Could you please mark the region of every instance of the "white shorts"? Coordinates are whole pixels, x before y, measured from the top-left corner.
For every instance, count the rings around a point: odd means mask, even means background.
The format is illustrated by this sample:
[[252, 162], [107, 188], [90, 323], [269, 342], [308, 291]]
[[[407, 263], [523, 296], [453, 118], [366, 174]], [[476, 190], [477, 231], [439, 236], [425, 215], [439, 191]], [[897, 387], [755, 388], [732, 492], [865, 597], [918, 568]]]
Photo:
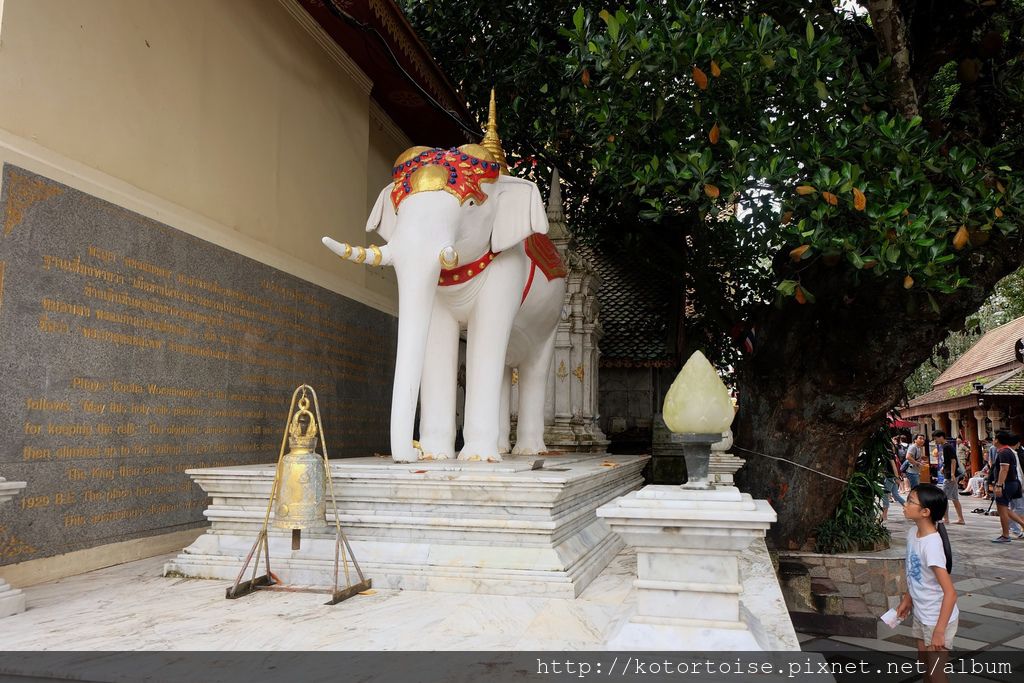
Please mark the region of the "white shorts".
[[[935, 625], [925, 625], [914, 616], [912, 627], [913, 637], [924, 642], [926, 649], [930, 646]], [[958, 618], [949, 622], [945, 631], [945, 647], [948, 651], [952, 649], [952, 644], [958, 628]]]

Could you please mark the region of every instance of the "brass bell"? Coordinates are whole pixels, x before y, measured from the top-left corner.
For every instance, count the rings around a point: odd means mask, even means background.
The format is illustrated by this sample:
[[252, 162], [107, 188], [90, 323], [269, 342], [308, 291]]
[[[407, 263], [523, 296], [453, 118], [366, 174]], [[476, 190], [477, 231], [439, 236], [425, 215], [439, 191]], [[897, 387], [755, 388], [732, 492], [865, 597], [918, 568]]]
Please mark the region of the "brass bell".
[[[309, 409], [309, 400], [304, 395], [299, 402], [300, 410], [295, 413], [288, 430], [289, 451], [281, 459], [279, 488], [274, 511], [273, 527], [293, 530], [293, 549], [299, 548], [300, 529], [321, 529], [327, 526], [325, 465], [323, 457], [315, 452], [317, 444], [317, 424]], [[309, 418], [304, 430], [302, 416]]]

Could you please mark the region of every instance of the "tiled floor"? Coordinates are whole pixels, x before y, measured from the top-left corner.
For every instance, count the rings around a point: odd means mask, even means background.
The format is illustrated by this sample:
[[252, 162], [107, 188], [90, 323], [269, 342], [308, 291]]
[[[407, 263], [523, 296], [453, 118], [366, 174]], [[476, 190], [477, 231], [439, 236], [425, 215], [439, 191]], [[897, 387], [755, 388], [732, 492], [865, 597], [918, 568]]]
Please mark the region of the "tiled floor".
[[[626, 547], [576, 599], [375, 589], [329, 608], [324, 594], [301, 592], [263, 592], [236, 600], [225, 600], [226, 581], [163, 577], [160, 570], [172, 555], [144, 559], [25, 588], [28, 610], [4, 619], [0, 633], [3, 650], [487, 650], [491, 651], [600, 650], [636, 609], [636, 552]], [[750, 623], [768, 649], [796, 649], [795, 637], [780, 590], [751, 590], [741, 607], [755, 614]], [[767, 549], [755, 543], [740, 559], [741, 580], [755, 585], [760, 571], [772, 572]]]
[[[966, 521], [964, 526], [950, 524], [948, 531], [954, 555], [953, 577], [961, 613], [959, 628], [954, 643], [955, 650], [968, 652], [996, 649], [1011, 649], [1024, 650], [1024, 540], [1014, 540], [1007, 544], [990, 543], [1000, 532], [998, 518], [969, 512], [978, 507], [988, 508], [987, 502], [965, 496], [961, 499]], [[877, 639], [834, 637], [827, 638], [808, 634], [799, 634], [803, 649], [810, 651], [828, 652], [840, 649], [913, 653], [917, 648], [908, 621], [893, 630], [879, 622]], [[888, 526], [892, 534], [894, 547], [902, 547], [910, 524], [903, 518], [899, 507], [894, 505]], [[891, 604], [899, 600], [898, 596], [890, 596]]]

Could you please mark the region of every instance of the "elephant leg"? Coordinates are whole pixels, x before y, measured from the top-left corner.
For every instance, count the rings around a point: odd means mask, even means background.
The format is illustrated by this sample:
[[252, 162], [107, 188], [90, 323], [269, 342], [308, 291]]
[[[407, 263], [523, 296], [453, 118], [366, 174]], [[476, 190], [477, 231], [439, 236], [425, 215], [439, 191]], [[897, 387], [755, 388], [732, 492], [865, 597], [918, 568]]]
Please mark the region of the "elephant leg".
[[511, 385], [512, 368], [505, 367], [502, 380], [499, 413], [499, 425], [498, 450], [500, 454], [508, 454], [511, 450], [510, 432], [511, 430]]
[[466, 409], [464, 431], [465, 444], [459, 455], [460, 460], [480, 460], [497, 462], [501, 460], [498, 447], [500, 405], [506, 354], [514, 317], [519, 308], [483, 300], [470, 317], [467, 342]]
[[519, 368], [519, 405], [516, 444], [512, 454], [519, 455], [532, 455], [547, 452], [544, 442], [544, 406], [547, 381], [550, 371], [553, 355], [556, 329], [552, 329], [548, 339], [541, 347], [536, 349], [536, 353], [523, 361]]
[[455, 421], [459, 341], [459, 324], [444, 305], [435, 300], [429, 326], [427, 346], [427, 355], [422, 374], [420, 397], [420, 445], [426, 459], [447, 459], [453, 457], [456, 429]]

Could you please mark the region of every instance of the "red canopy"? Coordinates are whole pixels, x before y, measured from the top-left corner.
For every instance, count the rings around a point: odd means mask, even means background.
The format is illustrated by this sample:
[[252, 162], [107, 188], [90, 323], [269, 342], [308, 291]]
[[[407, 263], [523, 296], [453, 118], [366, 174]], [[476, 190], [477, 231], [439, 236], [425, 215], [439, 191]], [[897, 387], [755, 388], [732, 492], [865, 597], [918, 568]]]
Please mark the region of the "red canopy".
[[889, 426], [897, 428], [913, 428], [919, 425], [915, 422], [905, 420], [898, 418], [894, 418], [890, 420]]

